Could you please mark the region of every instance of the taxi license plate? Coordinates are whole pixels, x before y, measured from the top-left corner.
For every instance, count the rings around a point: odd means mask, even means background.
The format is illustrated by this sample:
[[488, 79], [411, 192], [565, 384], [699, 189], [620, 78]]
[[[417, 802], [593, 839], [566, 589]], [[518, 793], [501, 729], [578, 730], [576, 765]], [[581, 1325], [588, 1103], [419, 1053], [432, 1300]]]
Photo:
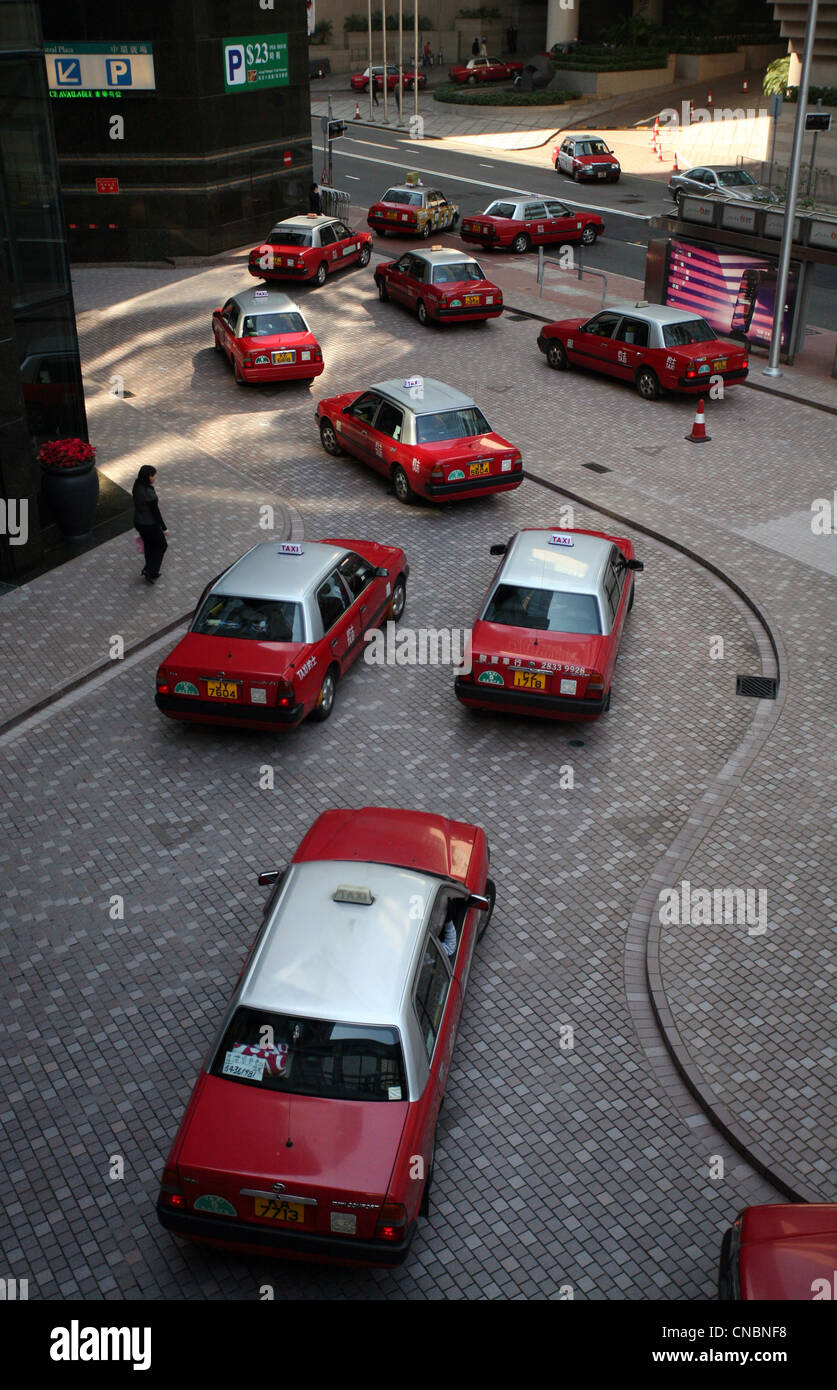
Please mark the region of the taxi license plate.
[[513, 687], [533, 690], [544, 691], [546, 688], [546, 677], [545, 673], [532, 672], [528, 671], [514, 671]]
[[728, 359], [724, 358], [725, 359], [718, 359], [713, 362], [713, 370], [717, 371], [721, 371], [726, 369], [728, 365]]
[[291, 364], [295, 361], [296, 351], [275, 351], [271, 354], [273, 365]]
[[254, 1197], [255, 1215], [258, 1217], [267, 1218], [299, 1225], [304, 1224], [305, 1216], [305, 1206], [301, 1203], [290, 1202], [279, 1199]]
[[469, 477], [480, 477], [490, 474], [490, 460], [482, 460], [470, 464], [468, 469]]
[[387, 210], [385, 215], [388, 218], [394, 219], [398, 216], [397, 211], [393, 210]]
[[479, 305], [480, 303], [480, 297], [477, 295], [465, 295], [463, 303], [468, 306]]
[[236, 682], [216, 680], [207, 680], [207, 693], [208, 697], [213, 698], [231, 700], [237, 699], [238, 693], [238, 686]]

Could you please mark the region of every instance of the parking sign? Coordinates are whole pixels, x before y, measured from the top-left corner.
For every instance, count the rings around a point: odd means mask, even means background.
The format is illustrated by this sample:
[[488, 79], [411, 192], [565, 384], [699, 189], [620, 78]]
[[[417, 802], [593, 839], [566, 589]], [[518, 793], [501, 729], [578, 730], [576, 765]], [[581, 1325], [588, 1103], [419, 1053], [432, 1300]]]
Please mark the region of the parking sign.
[[225, 93], [257, 90], [264, 87], [288, 86], [289, 82], [289, 71], [287, 34], [261, 34], [222, 39], [224, 80]]
[[246, 72], [244, 46], [238, 43], [224, 44], [225, 83], [228, 88], [246, 83]]

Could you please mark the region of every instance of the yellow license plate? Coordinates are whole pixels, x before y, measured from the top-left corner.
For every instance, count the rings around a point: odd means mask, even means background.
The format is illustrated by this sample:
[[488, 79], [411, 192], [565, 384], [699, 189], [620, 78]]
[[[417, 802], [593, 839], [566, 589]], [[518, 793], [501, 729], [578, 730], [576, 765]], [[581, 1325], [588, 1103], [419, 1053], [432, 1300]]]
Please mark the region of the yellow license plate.
[[490, 474], [490, 460], [484, 460], [469, 464], [468, 472], [470, 477], [480, 477]]
[[295, 361], [295, 351], [277, 351], [272, 353], [272, 361], [274, 365], [291, 364]]
[[728, 363], [728, 359], [718, 359], [713, 362], [713, 370], [718, 371], [726, 370]]
[[465, 305], [479, 305], [480, 299], [478, 295], [466, 295], [463, 301]]
[[398, 216], [397, 211], [393, 210], [386, 210], [386, 217], [395, 219]]
[[238, 690], [238, 686], [236, 682], [216, 680], [207, 680], [207, 695], [211, 698], [230, 700], [237, 700]]
[[546, 674], [527, 671], [515, 671], [513, 682], [514, 687], [532, 690], [544, 691], [546, 688]]
[[290, 1202], [277, 1198], [270, 1198], [254, 1197], [255, 1215], [258, 1217], [267, 1218], [299, 1225], [304, 1224], [305, 1216], [305, 1206], [301, 1203]]

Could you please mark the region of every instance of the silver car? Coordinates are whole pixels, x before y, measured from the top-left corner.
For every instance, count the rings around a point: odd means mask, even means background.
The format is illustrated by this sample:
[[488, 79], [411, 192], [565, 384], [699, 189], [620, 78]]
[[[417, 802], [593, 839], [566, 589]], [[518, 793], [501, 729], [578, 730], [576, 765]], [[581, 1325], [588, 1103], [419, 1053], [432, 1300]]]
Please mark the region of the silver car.
[[672, 175], [668, 186], [672, 197], [676, 203], [682, 194], [711, 195], [737, 201], [779, 202], [778, 195], [764, 185], [759, 185], [746, 170], [739, 166], [700, 166]]

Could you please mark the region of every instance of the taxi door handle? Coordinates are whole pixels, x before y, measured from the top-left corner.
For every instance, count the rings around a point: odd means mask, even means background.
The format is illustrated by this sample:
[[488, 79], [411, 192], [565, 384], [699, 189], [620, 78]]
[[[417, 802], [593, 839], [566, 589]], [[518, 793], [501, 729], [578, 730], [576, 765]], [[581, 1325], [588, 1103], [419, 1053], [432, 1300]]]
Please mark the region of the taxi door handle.
[[367, 610], [367, 605], [363, 604], [360, 609], [361, 614], [364, 614]]
[[392, 453], [396, 453], [396, 448], [395, 444], [388, 447], [390, 447], [390, 452]]
[[338, 643], [338, 639], [336, 638], [331, 641], [331, 647], [333, 651], [336, 648]]

